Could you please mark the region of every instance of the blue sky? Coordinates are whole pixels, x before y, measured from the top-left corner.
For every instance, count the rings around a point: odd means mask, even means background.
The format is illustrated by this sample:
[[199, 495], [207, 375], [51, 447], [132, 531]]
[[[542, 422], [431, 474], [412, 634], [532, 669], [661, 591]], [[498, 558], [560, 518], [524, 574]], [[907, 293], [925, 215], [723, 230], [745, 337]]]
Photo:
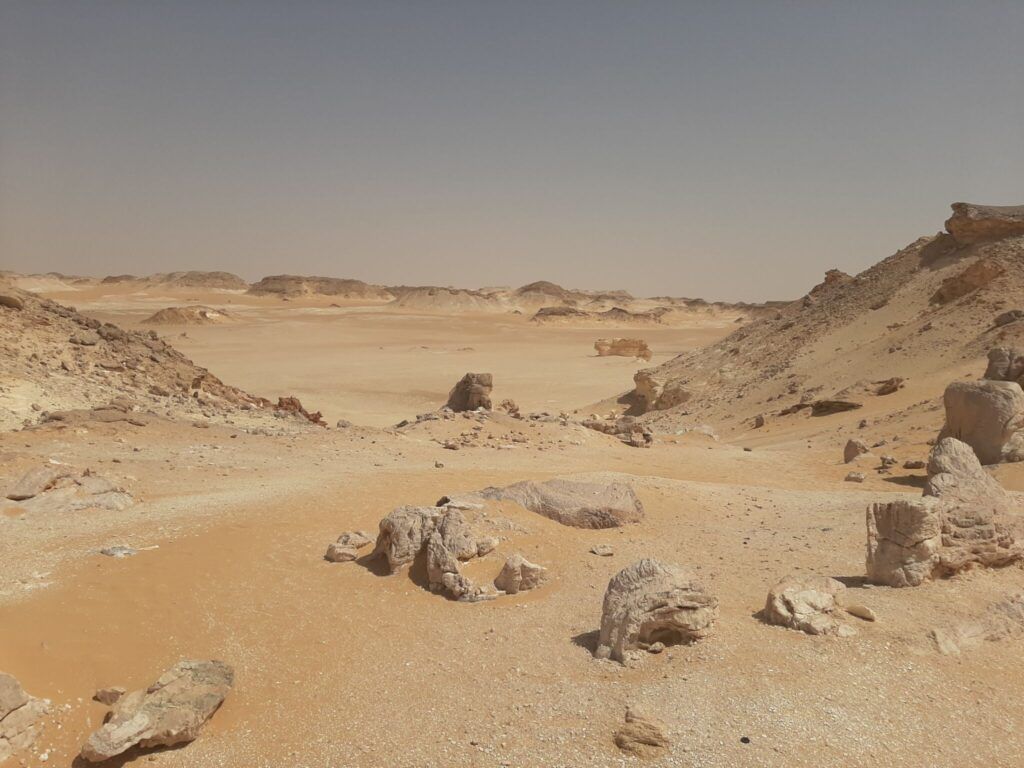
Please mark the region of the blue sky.
[[727, 299], [787, 298], [805, 292], [830, 266], [857, 272], [918, 237], [940, 229], [951, 201], [1024, 204], [1024, 2], [804, 2], [400, 1], [348, 2], [63, 2], [6, 0], [0, 4], [0, 268], [95, 274], [225, 268], [251, 278], [282, 272], [346, 276], [382, 283], [496, 285], [548, 279], [572, 286]]

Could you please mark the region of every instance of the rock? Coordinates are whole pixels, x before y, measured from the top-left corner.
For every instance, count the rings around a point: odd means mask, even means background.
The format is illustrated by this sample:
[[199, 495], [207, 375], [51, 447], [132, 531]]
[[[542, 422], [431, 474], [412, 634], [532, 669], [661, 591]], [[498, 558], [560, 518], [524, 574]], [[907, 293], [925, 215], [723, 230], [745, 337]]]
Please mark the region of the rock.
[[983, 380], [972, 382], [955, 381], [947, 386], [944, 395], [946, 422], [938, 438], [953, 437], [966, 443], [972, 448], [982, 464], [993, 464], [1005, 461], [1019, 461], [1024, 459], [1024, 391], [1017, 382]]
[[95, 346], [100, 342], [101, 338], [97, 333], [87, 330], [83, 330], [74, 334], [69, 338], [69, 342], [74, 345], [81, 346]]
[[390, 572], [395, 573], [402, 567], [412, 562], [425, 547], [442, 512], [440, 508], [403, 506], [395, 509], [380, 521], [374, 554], [386, 557]]
[[892, 377], [892, 378], [879, 382], [875, 382], [877, 386], [875, 394], [879, 396], [884, 396], [895, 392], [904, 387], [904, 379], [901, 377]]
[[595, 342], [594, 347], [597, 352], [598, 356], [621, 356], [639, 358], [649, 361], [652, 357], [652, 353], [645, 340], [634, 338], [618, 338], [606, 339], [602, 338]]
[[354, 426], [352, 422], [345, 419], [339, 419], [336, 423], [336, 428], [341, 429], [348, 429]]
[[602, 557], [610, 557], [614, 555], [614, 551], [611, 545], [605, 544], [599, 544], [591, 547], [589, 551], [593, 554]]
[[817, 576], [788, 576], [769, 590], [763, 615], [767, 623], [799, 630], [812, 635], [839, 634], [844, 625], [841, 620], [837, 598], [842, 596], [846, 586], [832, 578]]
[[939, 652], [945, 655], [957, 655], [984, 642], [998, 641], [1024, 633], [1024, 592], [1017, 592], [1006, 599], [992, 604], [987, 608], [984, 614], [976, 619], [951, 626], [932, 629], [929, 634]]
[[512, 554], [506, 561], [501, 571], [494, 581], [494, 586], [499, 590], [511, 594], [536, 588], [547, 580], [547, 569], [542, 566], [530, 562], [518, 554]]
[[886, 503], [876, 503], [867, 509], [867, 577], [872, 582], [895, 587], [916, 586], [932, 578], [941, 546], [942, 523], [938, 505], [928, 499], [902, 500]]
[[863, 483], [865, 479], [865, 475], [861, 472], [851, 471], [846, 475], [844, 479], [846, 482], [850, 482]]
[[81, 751], [82, 758], [90, 762], [100, 762], [121, 754], [136, 745], [144, 748], [173, 746], [193, 741], [227, 696], [234, 682], [233, 669], [220, 661], [182, 661], [166, 672], [149, 688], [125, 695], [116, 702], [107, 721], [89, 737]]
[[642, 504], [630, 486], [623, 483], [603, 484], [557, 479], [543, 482], [524, 481], [502, 488], [490, 487], [481, 491], [481, 495], [486, 499], [512, 501], [529, 510], [571, 527], [598, 529], [617, 527], [642, 520], [644, 512]]
[[843, 605], [844, 610], [851, 615], [866, 621], [871, 622], [876, 622], [876, 616], [873, 610], [868, 607], [861, 604], [848, 604]]
[[345, 532], [333, 543], [329, 546], [325, 555], [325, 559], [330, 562], [345, 562], [354, 561], [358, 556], [358, 550], [373, 542], [370, 534], [362, 531]]
[[1024, 310], [1019, 309], [1015, 309], [1002, 313], [994, 318], [993, 325], [996, 327], [1001, 327], [1017, 321], [1024, 318]]
[[37, 737], [41, 719], [49, 710], [50, 701], [29, 696], [13, 676], [0, 671], [0, 765], [15, 754], [29, 749]]
[[73, 468], [63, 465], [44, 464], [29, 471], [7, 492], [7, 499], [18, 501], [30, 499], [52, 488], [58, 480], [72, 476], [74, 472]]
[[115, 546], [106, 547], [99, 550], [100, 554], [118, 559], [121, 559], [133, 556], [138, 553], [137, 549], [131, 547], [120, 545], [113, 545]]
[[625, 568], [610, 580], [604, 597], [599, 642], [595, 654], [598, 658], [610, 658], [622, 662], [632, 658], [652, 643], [661, 642], [667, 645], [694, 642], [709, 636], [718, 615], [718, 602], [691, 573], [656, 560], [644, 558]]
[[679, 381], [657, 373], [657, 369], [643, 369], [634, 373], [634, 395], [641, 412], [656, 410], [665, 410], [685, 403], [691, 399], [693, 393], [686, 389]]
[[467, 373], [455, 386], [449, 394], [447, 405], [452, 411], [458, 412], [475, 410], [479, 408], [490, 410], [492, 406], [490, 396], [493, 386], [493, 376], [489, 373]]
[[981, 504], [987, 505], [989, 511], [1006, 511], [1009, 504], [1008, 495], [999, 483], [983, 469], [974, 451], [965, 442], [949, 437], [940, 440], [931, 450], [927, 464], [928, 479], [923, 490], [923, 495], [970, 505]]
[[922, 460], [907, 460], [902, 465], [904, 469], [922, 469], [927, 466], [926, 462]]
[[930, 299], [931, 303], [940, 305], [949, 303], [965, 296], [987, 285], [997, 278], [1004, 274], [1005, 270], [1002, 265], [992, 259], [984, 258], [976, 261], [961, 272], [942, 281], [939, 288]]
[[811, 403], [811, 416], [817, 417], [830, 415], [847, 411], [861, 408], [862, 404], [857, 402], [831, 399], [833, 400], [818, 400]]
[[93, 699], [98, 702], [107, 706], [111, 706], [123, 697], [127, 692], [126, 688], [118, 686], [113, 686], [99, 689], [94, 694]]
[[960, 245], [965, 245], [1024, 234], [1024, 206], [987, 206], [958, 202], [952, 204], [953, 215], [945, 222], [946, 229]]
[[18, 297], [12, 294], [0, 293], [0, 307], [3, 307], [14, 310], [22, 310], [24, 307], [24, 302]]
[[758, 429], [764, 427], [766, 422], [765, 416], [762, 414], [758, 414], [754, 419], [753, 424], [753, 428]]
[[983, 375], [983, 379], [998, 381], [1013, 381], [1021, 384], [1024, 377], [1024, 356], [1016, 348], [1002, 347], [995, 347], [988, 352], [988, 365]]
[[659, 720], [650, 717], [629, 706], [626, 711], [625, 724], [614, 733], [614, 742], [619, 749], [637, 757], [650, 758], [661, 756], [667, 750], [670, 744], [669, 740], [665, 733], [665, 725]]
[[846, 444], [843, 455], [844, 463], [850, 463], [859, 457], [870, 453], [870, 449], [864, 441], [856, 438], [850, 438]]

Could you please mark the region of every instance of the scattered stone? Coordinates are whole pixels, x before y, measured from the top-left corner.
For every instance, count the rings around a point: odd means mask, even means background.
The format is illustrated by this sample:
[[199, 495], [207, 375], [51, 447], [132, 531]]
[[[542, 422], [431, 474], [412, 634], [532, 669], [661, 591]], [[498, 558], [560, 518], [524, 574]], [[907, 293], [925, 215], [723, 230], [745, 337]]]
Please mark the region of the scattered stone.
[[13, 676], [0, 671], [0, 765], [17, 753], [24, 752], [32, 746], [38, 734], [41, 719], [49, 710], [50, 701], [29, 696]]
[[857, 402], [832, 399], [834, 400], [818, 400], [811, 403], [811, 416], [818, 417], [830, 415], [847, 411], [861, 408], [862, 404]]
[[851, 471], [845, 476], [844, 480], [847, 482], [851, 482], [862, 483], [865, 481], [865, 477], [864, 473], [855, 471]]
[[849, 439], [844, 448], [844, 463], [850, 463], [859, 457], [870, 453], [870, 449], [864, 441], [856, 438]]
[[788, 576], [771, 588], [768, 594], [763, 614], [767, 623], [786, 627], [814, 635], [851, 635], [853, 630], [841, 621], [837, 599], [845, 593], [845, 585], [827, 576]]
[[614, 550], [612, 546], [607, 544], [598, 544], [591, 547], [589, 551], [593, 554], [602, 557], [610, 557], [614, 555]]
[[508, 594], [512, 594], [536, 588], [547, 580], [547, 569], [542, 566], [530, 562], [521, 555], [514, 554], [509, 556], [501, 571], [494, 581], [494, 586], [499, 590]]
[[883, 381], [875, 382], [877, 386], [875, 394], [879, 396], [885, 396], [896, 392], [904, 386], [904, 379], [901, 377], [894, 377]]
[[753, 428], [758, 429], [764, 427], [766, 422], [766, 418], [763, 414], [759, 414], [755, 416], [753, 423]]
[[595, 654], [599, 658], [609, 658], [622, 662], [630, 660], [656, 641], [668, 645], [694, 642], [709, 636], [718, 615], [718, 602], [690, 572], [646, 557], [628, 566], [611, 579], [604, 597], [599, 642]]
[[665, 726], [663, 722], [645, 715], [634, 708], [630, 707], [626, 710], [625, 725], [618, 729], [614, 736], [614, 741], [617, 747], [624, 752], [643, 758], [651, 758], [660, 756], [667, 750], [670, 744], [669, 740], [665, 733]]
[[903, 463], [903, 469], [922, 469], [926, 467], [927, 463], [922, 460], [908, 460]]
[[641, 520], [644, 514], [643, 505], [630, 486], [623, 483], [602, 484], [561, 479], [546, 481], [523, 481], [503, 488], [489, 487], [481, 491], [481, 495], [486, 499], [512, 501], [529, 510], [571, 527], [597, 529], [616, 527]]
[[489, 373], [466, 373], [449, 394], [447, 405], [451, 410], [457, 412], [472, 411], [481, 408], [490, 411], [492, 406], [490, 396], [493, 386], [493, 376]]
[[98, 689], [94, 694], [93, 699], [98, 702], [107, 706], [111, 706], [123, 697], [127, 692], [126, 688], [119, 686], [114, 686]]
[[982, 464], [993, 464], [1005, 461], [1019, 461], [1024, 459], [1024, 391], [1017, 382], [982, 380], [971, 382], [956, 381], [947, 386], [944, 395], [946, 422], [938, 438], [952, 437], [967, 443], [973, 450]]
[[336, 423], [336, 428], [341, 429], [348, 429], [354, 426], [352, 422], [345, 419], [339, 419]]
[[345, 562], [354, 561], [358, 556], [358, 550], [368, 545], [374, 541], [369, 533], [362, 531], [344, 532], [334, 543], [330, 544], [325, 555], [325, 559], [330, 562]]
[[99, 550], [99, 553], [103, 555], [119, 559], [133, 556], [138, 553], [137, 549], [131, 547], [120, 545], [116, 545], [114, 546], [106, 547]]
[[116, 702], [107, 721], [89, 737], [81, 751], [82, 758], [90, 762], [100, 762], [121, 754], [136, 745], [144, 748], [173, 746], [193, 741], [224, 700], [233, 685], [234, 677], [232, 667], [218, 661], [182, 661], [166, 672], [149, 688], [126, 694]]

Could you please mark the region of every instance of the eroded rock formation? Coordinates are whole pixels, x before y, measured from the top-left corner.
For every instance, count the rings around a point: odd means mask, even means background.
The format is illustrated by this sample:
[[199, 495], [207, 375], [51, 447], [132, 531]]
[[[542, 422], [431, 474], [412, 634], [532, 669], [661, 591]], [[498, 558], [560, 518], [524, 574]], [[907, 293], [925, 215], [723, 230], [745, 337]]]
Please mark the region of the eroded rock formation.
[[0, 764], [5, 763], [8, 758], [31, 747], [39, 731], [41, 718], [49, 711], [49, 701], [29, 696], [13, 676], [0, 672]]
[[786, 627], [814, 635], [853, 635], [853, 629], [842, 621], [842, 610], [838, 601], [845, 592], [845, 586], [837, 580], [827, 577], [809, 575], [801, 576], [788, 576], [772, 587], [768, 594], [763, 615], [767, 623]]
[[492, 405], [490, 396], [493, 386], [493, 376], [489, 373], [466, 373], [464, 377], [456, 384], [449, 394], [447, 405], [454, 412], [471, 411], [480, 408], [491, 411]]
[[1019, 461], [1024, 459], [1024, 391], [1017, 382], [982, 380], [972, 382], [956, 381], [946, 387], [944, 399], [946, 422], [938, 438], [953, 437], [969, 445], [982, 464], [993, 464], [1005, 461]]
[[946, 229], [960, 245], [964, 245], [1024, 234], [1024, 206], [987, 206], [961, 202], [952, 203], [953, 214], [945, 223]]
[[649, 361], [652, 357], [652, 353], [646, 341], [636, 338], [602, 338], [595, 342], [594, 347], [597, 352], [598, 356], [621, 356], [638, 358]]
[[643, 505], [630, 486], [623, 483], [602, 484], [561, 479], [543, 481], [523, 481], [503, 488], [491, 487], [483, 489], [480, 493], [486, 499], [512, 501], [529, 510], [571, 527], [597, 529], [617, 527], [642, 520], [644, 514]]

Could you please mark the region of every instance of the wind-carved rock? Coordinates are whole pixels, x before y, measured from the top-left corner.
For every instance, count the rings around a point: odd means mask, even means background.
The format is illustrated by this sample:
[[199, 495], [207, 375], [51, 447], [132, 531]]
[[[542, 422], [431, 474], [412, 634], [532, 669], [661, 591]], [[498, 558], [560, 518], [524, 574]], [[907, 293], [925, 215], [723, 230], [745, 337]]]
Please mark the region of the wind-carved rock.
[[493, 378], [491, 373], [466, 373], [450, 392], [448, 397], [447, 406], [455, 412], [470, 411], [480, 408], [491, 411], [492, 405], [490, 396], [493, 386]]
[[691, 643], [709, 636], [718, 615], [718, 602], [692, 574], [676, 566], [645, 558], [628, 566], [611, 579], [604, 597], [599, 642], [595, 654], [599, 658], [609, 658], [623, 662], [635, 657], [654, 643], [667, 645]]
[[1013, 381], [1020, 384], [1024, 378], [1024, 356], [1017, 349], [1009, 347], [995, 347], [989, 351], [987, 368], [983, 375], [983, 379], [997, 381]]
[[90, 735], [81, 752], [82, 758], [90, 762], [101, 762], [121, 754], [137, 745], [145, 748], [174, 746], [195, 740], [202, 728], [222, 704], [235, 681], [232, 667], [218, 661], [182, 661], [166, 672], [149, 688], [132, 692], [118, 699], [104, 724]]
[[619, 356], [639, 358], [648, 361], [652, 358], [652, 353], [646, 341], [638, 338], [603, 338], [597, 340], [594, 345], [595, 350], [599, 356]]
[[514, 594], [536, 588], [544, 583], [547, 577], [547, 569], [531, 562], [519, 554], [513, 554], [506, 561], [494, 584], [497, 589], [508, 594]]
[[986, 474], [968, 445], [951, 438], [944, 438], [932, 449], [928, 465], [929, 477], [922, 498], [874, 504], [867, 510], [867, 574], [870, 581], [895, 587], [916, 586], [930, 579], [950, 576], [972, 567], [1000, 567], [1020, 560], [1024, 554], [1020, 540], [1020, 519], [1014, 513], [1011, 499], [995, 480]]
[[853, 629], [842, 621], [841, 599], [845, 593], [845, 586], [835, 579], [819, 576], [788, 576], [769, 590], [763, 615], [767, 623], [786, 627], [814, 635], [833, 635], [848, 636], [856, 633]]
[[0, 764], [4, 764], [12, 756], [30, 748], [38, 734], [41, 719], [49, 710], [50, 701], [29, 696], [13, 676], [0, 672]]
[[634, 375], [635, 394], [642, 411], [665, 410], [688, 402], [694, 394], [685, 388], [681, 382], [659, 373], [656, 368], [638, 370]]
[[946, 229], [960, 245], [964, 245], [993, 240], [1016, 235], [1024, 235], [1024, 206], [987, 206], [961, 202], [952, 203], [953, 214], [945, 223]]
[[641, 520], [644, 514], [643, 505], [630, 486], [623, 483], [602, 484], [559, 479], [553, 479], [545, 482], [523, 481], [503, 488], [493, 487], [485, 488], [479, 494], [487, 499], [512, 501], [529, 510], [571, 527], [594, 529], [612, 528]]
[[962, 441], [970, 446], [982, 464], [991, 464], [1024, 460], [1024, 391], [1016, 381], [996, 381], [987, 379], [973, 382], [954, 382], [947, 386], [944, 395], [946, 422], [938, 438], [952, 437]]

